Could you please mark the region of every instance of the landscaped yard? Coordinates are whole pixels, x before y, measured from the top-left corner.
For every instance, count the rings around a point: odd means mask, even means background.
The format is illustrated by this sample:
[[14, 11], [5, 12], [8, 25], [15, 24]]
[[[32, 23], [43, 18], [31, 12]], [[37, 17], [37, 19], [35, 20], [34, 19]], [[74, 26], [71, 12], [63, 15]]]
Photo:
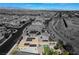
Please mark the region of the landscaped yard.
[[52, 49], [49, 48], [48, 45], [44, 45], [44, 50], [43, 55], [57, 55], [58, 53]]

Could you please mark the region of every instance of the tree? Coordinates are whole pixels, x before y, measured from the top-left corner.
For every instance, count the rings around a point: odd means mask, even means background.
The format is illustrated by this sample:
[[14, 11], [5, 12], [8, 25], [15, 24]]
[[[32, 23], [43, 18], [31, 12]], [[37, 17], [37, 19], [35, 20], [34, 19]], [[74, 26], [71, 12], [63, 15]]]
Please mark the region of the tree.
[[63, 55], [69, 55], [69, 52], [65, 50], [64, 52], [63, 50]]

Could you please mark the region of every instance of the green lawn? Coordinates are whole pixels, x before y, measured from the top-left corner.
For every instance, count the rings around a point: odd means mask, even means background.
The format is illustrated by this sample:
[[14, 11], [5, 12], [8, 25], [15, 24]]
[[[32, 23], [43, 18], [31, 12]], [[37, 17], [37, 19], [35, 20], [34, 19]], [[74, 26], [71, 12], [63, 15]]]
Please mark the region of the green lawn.
[[42, 54], [47, 55], [57, 55], [57, 51], [56, 53], [53, 49], [51, 49], [46, 45], [44, 45], [44, 53]]

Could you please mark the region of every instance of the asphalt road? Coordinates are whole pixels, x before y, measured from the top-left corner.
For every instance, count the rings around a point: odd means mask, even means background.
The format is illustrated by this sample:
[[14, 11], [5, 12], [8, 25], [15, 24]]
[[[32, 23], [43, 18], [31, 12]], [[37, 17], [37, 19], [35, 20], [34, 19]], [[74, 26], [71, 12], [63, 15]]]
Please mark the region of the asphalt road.
[[0, 46], [0, 55], [4, 55], [8, 53], [8, 52], [14, 45], [18, 40], [18, 39], [22, 34], [24, 29], [27, 25], [31, 24], [31, 21], [27, 23], [20, 28], [18, 30], [16, 33], [12, 34], [12, 37], [6, 41], [3, 45]]

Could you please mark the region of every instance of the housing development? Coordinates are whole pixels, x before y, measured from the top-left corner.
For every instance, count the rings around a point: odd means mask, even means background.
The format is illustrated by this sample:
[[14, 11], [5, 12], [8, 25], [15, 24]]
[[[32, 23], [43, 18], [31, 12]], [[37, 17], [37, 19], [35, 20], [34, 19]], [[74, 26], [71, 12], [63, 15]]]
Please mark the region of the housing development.
[[25, 10], [15, 9], [0, 9], [0, 55], [72, 55], [77, 54], [78, 56], [79, 52], [79, 44], [78, 46], [79, 42], [79, 11], [66, 11], [60, 10], [62, 11], [56, 10], [58, 11], [54, 10], [27, 10], [23, 9]]

